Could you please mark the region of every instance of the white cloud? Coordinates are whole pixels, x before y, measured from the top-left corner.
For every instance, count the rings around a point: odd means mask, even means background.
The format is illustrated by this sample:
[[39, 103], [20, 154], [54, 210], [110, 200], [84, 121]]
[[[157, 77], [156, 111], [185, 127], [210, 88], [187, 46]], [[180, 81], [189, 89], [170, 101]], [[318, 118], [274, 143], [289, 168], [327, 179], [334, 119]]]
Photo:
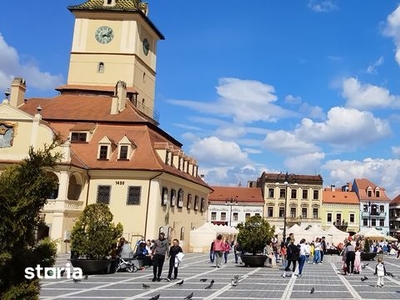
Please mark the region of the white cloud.
[[302, 102], [302, 98], [299, 96], [287, 95], [285, 98], [285, 102], [291, 104], [300, 104]]
[[386, 36], [393, 38], [396, 48], [395, 58], [398, 64], [400, 64], [400, 4], [387, 18], [386, 26], [383, 32]]
[[400, 157], [400, 146], [393, 146], [392, 145], [391, 150], [394, 156], [395, 155], [396, 157]]
[[350, 160], [331, 160], [326, 162], [321, 168], [329, 172], [329, 177], [323, 181], [330, 180], [327, 185], [334, 184], [338, 186], [342, 185], [348, 182], [352, 183], [355, 178], [366, 178], [377, 185], [385, 188], [390, 199], [396, 196], [400, 193], [400, 186], [397, 180], [400, 175], [400, 159], [388, 159], [388, 160], [377, 158], [366, 158], [362, 161]]
[[313, 119], [325, 119], [326, 117], [326, 115], [321, 107], [317, 106], [312, 106], [307, 103], [302, 103], [300, 107], [299, 106], [299, 111], [305, 115], [306, 116]]
[[392, 107], [396, 108], [400, 108], [400, 96], [391, 95], [387, 89], [369, 84], [362, 84], [355, 78], [351, 77], [344, 80], [343, 82], [341, 95], [347, 100], [346, 106], [361, 109], [372, 109]]
[[391, 133], [391, 130], [388, 122], [374, 117], [372, 113], [349, 108], [338, 107], [334, 107], [329, 110], [326, 122], [315, 122], [307, 118], [303, 119], [300, 125], [296, 128], [295, 133], [297, 139], [314, 143], [320, 142], [324, 142], [343, 149], [350, 149], [356, 146], [367, 144], [387, 136]]
[[367, 67], [367, 68], [366, 72], [370, 74], [377, 74], [377, 69], [376, 71], [377, 67], [378, 67], [384, 63], [384, 59], [382, 55], [381, 57], [377, 58], [379, 59], [373, 63]]
[[292, 172], [299, 174], [318, 174], [320, 169], [321, 161], [325, 158], [325, 154], [322, 152], [312, 152], [314, 153], [309, 153], [297, 156], [292, 156], [288, 158], [284, 161], [285, 166]]
[[26, 80], [28, 88], [32, 88], [40, 90], [52, 90], [63, 83], [63, 79], [62, 75], [53, 75], [47, 72], [42, 72], [34, 62], [28, 62], [21, 64], [19, 56], [17, 52], [14, 48], [7, 44], [2, 35], [0, 33], [0, 88], [3, 89], [9, 87], [14, 77], [22, 77]]
[[315, 12], [319, 12], [317, 13], [324, 12], [330, 12], [335, 10], [339, 8], [337, 6], [334, 0], [310, 0], [308, 4], [308, 7]]
[[269, 133], [268, 133], [263, 143], [265, 148], [271, 151], [285, 155], [296, 155], [308, 153], [313, 152], [320, 151], [319, 147], [311, 143], [306, 142], [300, 139], [295, 135], [291, 133], [281, 130]]
[[219, 80], [219, 84], [216, 88], [219, 96], [217, 100], [212, 103], [208, 102], [202, 102], [186, 100], [169, 100], [168, 102], [173, 104], [182, 106], [204, 113], [217, 115], [222, 118], [231, 118], [238, 123], [249, 123], [258, 121], [275, 122], [281, 118], [296, 117], [300, 115], [296, 112], [284, 109], [272, 103], [278, 100], [273, 86], [252, 80], [243, 80], [235, 78], [223, 78]]
[[225, 141], [213, 136], [202, 139], [199, 139], [191, 145], [190, 154], [194, 157], [205, 166], [235, 166], [250, 162], [249, 161], [247, 153], [242, 151], [237, 143], [229, 141]]

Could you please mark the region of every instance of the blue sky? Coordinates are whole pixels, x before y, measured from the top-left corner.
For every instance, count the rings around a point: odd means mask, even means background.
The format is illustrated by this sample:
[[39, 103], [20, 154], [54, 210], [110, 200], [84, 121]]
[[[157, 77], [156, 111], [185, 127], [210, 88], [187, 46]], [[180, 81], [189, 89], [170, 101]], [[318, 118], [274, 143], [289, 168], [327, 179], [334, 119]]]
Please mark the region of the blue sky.
[[[248, 180], [256, 180], [263, 171], [302, 174], [322, 174], [325, 187], [334, 184], [339, 187], [356, 178], [367, 178], [386, 189], [390, 198], [400, 194], [400, 10], [398, 2], [375, 0], [325, 0], [181, 1], [149, 0], [149, 17], [167, 39], [158, 43], [156, 108], [160, 115], [160, 127], [184, 144], [184, 151], [197, 160], [207, 182], [212, 185], [246, 185]], [[66, 82], [74, 18], [66, 7], [84, 0], [43, 0], [39, 1], [24, 1], [22, 12], [20, 1], [10, 1], [0, 21], [0, 89], [4, 90], [15, 75], [26, 78], [28, 86], [27, 97], [55, 95], [54, 88]]]

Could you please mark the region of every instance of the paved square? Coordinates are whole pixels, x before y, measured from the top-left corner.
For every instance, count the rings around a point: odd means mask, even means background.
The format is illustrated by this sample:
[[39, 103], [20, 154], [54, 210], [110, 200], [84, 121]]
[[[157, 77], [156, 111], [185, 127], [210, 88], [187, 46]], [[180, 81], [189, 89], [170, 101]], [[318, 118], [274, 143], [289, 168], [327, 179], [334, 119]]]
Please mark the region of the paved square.
[[[360, 275], [346, 276], [340, 275], [341, 257], [337, 256], [326, 256], [322, 265], [305, 264], [302, 277], [282, 277], [283, 272], [282, 268], [249, 268], [234, 263], [232, 254], [227, 264], [220, 268], [215, 268], [209, 263], [208, 254], [188, 253], [185, 257], [183, 264], [179, 269], [179, 278], [185, 280], [182, 286], [177, 285], [175, 281], [168, 282], [164, 280], [160, 282], [151, 282], [152, 272], [151, 268], [133, 273], [122, 272], [113, 274], [101, 275], [92, 275], [86, 280], [76, 283], [71, 279], [46, 280], [42, 282], [41, 300], [60, 299], [123, 299], [127, 300], [136, 299], [150, 299], [154, 296], [160, 295], [159, 299], [183, 299], [193, 291], [193, 299], [241, 299], [380, 299], [400, 299], [400, 261], [392, 257], [384, 256], [387, 271], [392, 272], [396, 277], [385, 277], [385, 288], [375, 288], [376, 278], [373, 273], [376, 262], [372, 260]], [[57, 266], [65, 266], [67, 259], [67, 255], [61, 255], [57, 261]], [[231, 286], [231, 280], [237, 274], [240, 278], [238, 286]], [[162, 276], [166, 277], [169, 262], [165, 262]], [[211, 289], [205, 289], [212, 278], [215, 282]], [[360, 280], [365, 274], [369, 279], [365, 281]], [[200, 278], [208, 278], [207, 282], [200, 282]], [[149, 285], [148, 290], [142, 287], [143, 283]], [[316, 290], [314, 294], [310, 293], [312, 287]]]

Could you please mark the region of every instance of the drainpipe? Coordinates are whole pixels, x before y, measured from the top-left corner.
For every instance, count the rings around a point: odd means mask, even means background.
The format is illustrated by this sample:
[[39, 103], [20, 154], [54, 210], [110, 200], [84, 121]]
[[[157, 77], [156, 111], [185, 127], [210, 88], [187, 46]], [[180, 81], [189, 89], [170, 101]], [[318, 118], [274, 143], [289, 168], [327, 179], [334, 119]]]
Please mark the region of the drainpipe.
[[90, 188], [90, 184], [91, 178], [89, 174], [89, 169], [85, 169], [87, 170], [86, 174], [87, 173], [88, 184], [87, 189], [86, 201], [85, 208], [88, 204], [89, 194]]
[[152, 180], [153, 180], [158, 177], [162, 175], [163, 173], [164, 172], [160, 172], [160, 173], [153, 177], [149, 179], [149, 185], [147, 198], [146, 211], [145, 218], [145, 222], [144, 235], [143, 235], [146, 239], [147, 237], [147, 226], [149, 215], [149, 208], [150, 196], [151, 184]]

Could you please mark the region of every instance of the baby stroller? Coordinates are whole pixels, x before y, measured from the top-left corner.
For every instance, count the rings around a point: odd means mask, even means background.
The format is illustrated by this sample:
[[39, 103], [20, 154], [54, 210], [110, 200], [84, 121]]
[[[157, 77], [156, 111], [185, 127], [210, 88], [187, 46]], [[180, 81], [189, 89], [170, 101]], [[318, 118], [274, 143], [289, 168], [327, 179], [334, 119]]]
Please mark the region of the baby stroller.
[[135, 258], [127, 258], [117, 257], [118, 261], [116, 269], [116, 272], [121, 271], [126, 271], [130, 273], [135, 272], [139, 271], [138, 270], [137, 266], [134, 264], [133, 259]]
[[138, 268], [134, 263], [134, 259], [135, 259], [131, 246], [127, 243], [125, 243], [122, 247], [121, 251], [118, 257], [117, 258], [118, 262], [117, 260], [116, 272], [121, 271], [119, 270], [130, 272], [128, 273], [137, 272]]

